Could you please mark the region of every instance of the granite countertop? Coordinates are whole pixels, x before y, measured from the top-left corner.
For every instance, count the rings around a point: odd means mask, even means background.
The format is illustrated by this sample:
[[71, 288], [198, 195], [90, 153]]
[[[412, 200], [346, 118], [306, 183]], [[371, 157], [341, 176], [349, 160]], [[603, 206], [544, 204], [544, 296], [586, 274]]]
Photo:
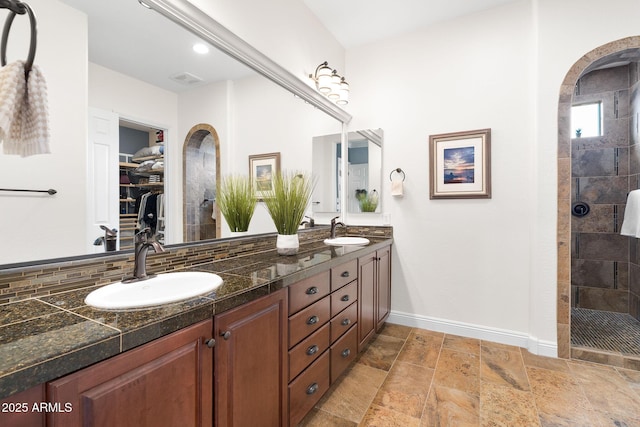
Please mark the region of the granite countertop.
[[94, 309], [83, 302], [86, 295], [100, 286], [87, 287], [51, 295], [0, 305], [0, 399], [70, 373], [201, 321], [301, 280], [358, 257], [391, 243], [391, 239], [370, 238], [371, 243], [365, 247], [328, 247], [322, 241], [302, 244], [297, 256], [278, 256], [275, 250], [217, 261], [190, 267], [188, 271], [206, 271], [218, 274], [225, 282], [212, 293], [180, 302], [142, 310], [108, 311]]

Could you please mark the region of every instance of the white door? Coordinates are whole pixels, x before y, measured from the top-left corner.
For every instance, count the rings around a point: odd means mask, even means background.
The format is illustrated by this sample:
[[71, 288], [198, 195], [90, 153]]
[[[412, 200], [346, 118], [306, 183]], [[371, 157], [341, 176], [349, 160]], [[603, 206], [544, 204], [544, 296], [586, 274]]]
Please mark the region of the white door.
[[355, 213], [360, 213], [360, 207], [358, 199], [357, 201], [355, 191], [364, 189], [368, 191], [368, 164], [349, 164], [348, 187], [349, 188], [348, 201], [349, 205], [348, 212]]
[[89, 114], [87, 160], [87, 219], [86, 223], [88, 240], [86, 244], [88, 253], [105, 252], [105, 244], [98, 246], [93, 244], [96, 239], [104, 235], [101, 225], [111, 228], [119, 229], [119, 115], [113, 112], [90, 107]]

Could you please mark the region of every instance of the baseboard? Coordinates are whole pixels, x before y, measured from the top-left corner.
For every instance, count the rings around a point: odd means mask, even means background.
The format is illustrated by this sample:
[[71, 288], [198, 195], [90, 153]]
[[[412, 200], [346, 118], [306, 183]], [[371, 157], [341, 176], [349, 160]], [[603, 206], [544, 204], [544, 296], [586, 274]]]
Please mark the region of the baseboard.
[[430, 330], [440, 332], [472, 338], [490, 341], [525, 348], [534, 354], [551, 357], [557, 357], [557, 344], [549, 341], [542, 341], [536, 338], [520, 332], [500, 329], [430, 317], [396, 311], [392, 310], [387, 320], [390, 323]]

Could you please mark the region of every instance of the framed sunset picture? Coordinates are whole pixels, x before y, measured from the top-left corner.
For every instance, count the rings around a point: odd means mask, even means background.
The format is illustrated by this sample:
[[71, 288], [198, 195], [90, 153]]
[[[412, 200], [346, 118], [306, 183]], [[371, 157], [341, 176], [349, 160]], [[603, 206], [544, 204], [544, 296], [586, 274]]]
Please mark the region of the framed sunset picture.
[[254, 155], [249, 155], [249, 161], [250, 179], [255, 190], [256, 196], [259, 200], [263, 199], [265, 194], [269, 193], [273, 187], [273, 177], [280, 172], [280, 152], [275, 153], [270, 153]]
[[430, 199], [491, 198], [490, 154], [491, 134], [491, 129], [479, 130], [433, 135], [429, 136], [430, 164]]

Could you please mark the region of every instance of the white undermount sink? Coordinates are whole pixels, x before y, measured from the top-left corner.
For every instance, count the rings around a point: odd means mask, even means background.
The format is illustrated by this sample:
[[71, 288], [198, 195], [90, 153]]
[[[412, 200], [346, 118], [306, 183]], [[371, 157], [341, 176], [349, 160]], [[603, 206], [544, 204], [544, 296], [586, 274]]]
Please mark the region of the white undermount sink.
[[95, 308], [109, 310], [141, 308], [176, 302], [184, 300], [211, 292], [220, 286], [224, 282], [218, 275], [206, 272], [172, 272], [160, 274], [150, 279], [128, 283], [118, 282], [96, 289], [85, 298], [85, 303]]
[[370, 243], [368, 239], [361, 237], [338, 237], [331, 239], [325, 239], [324, 242], [325, 244], [333, 246], [337, 246], [366, 245]]

